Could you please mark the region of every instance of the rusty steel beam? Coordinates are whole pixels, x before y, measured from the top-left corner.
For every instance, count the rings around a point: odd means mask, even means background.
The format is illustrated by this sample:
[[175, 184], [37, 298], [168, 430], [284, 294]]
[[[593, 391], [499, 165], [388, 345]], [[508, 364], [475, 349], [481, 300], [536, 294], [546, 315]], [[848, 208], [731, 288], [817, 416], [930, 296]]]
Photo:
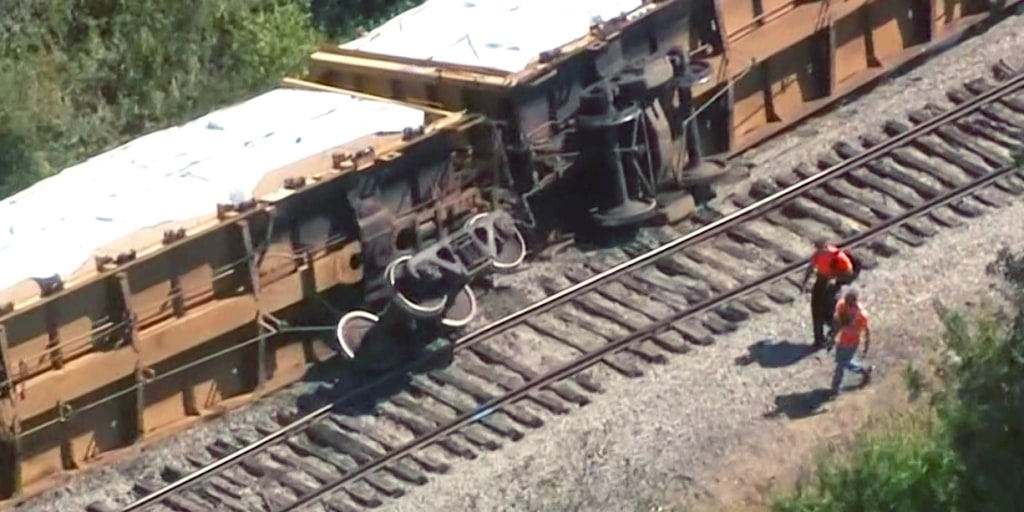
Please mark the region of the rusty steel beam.
[[257, 374], [257, 381], [255, 389], [257, 393], [262, 392], [265, 387], [267, 378], [267, 340], [270, 335], [265, 323], [261, 321], [264, 317], [265, 312], [262, 306], [263, 303], [260, 284], [258, 254], [253, 239], [251, 225], [244, 220], [237, 224], [243, 239], [249, 273], [247, 284], [251, 294], [255, 297], [257, 306], [256, 310], [258, 335], [259, 341], [256, 346]]

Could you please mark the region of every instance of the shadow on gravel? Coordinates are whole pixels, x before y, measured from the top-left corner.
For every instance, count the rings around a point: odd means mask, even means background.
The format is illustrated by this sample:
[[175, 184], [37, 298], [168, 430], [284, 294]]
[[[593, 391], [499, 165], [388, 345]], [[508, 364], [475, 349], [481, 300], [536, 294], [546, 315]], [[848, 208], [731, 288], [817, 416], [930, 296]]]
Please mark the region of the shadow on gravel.
[[[302, 391], [294, 399], [294, 410], [285, 415], [298, 417], [332, 404], [336, 413], [358, 415], [374, 412], [378, 404], [402, 392], [416, 392], [412, 382], [413, 376], [448, 367], [453, 359], [451, 343], [447, 338], [425, 335], [424, 345], [404, 339], [395, 346], [378, 353], [359, 354], [354, 361], [338, 355], [325, 359], [314, 350], [315, 343], [334, 347], [334, 328], [343, 311], [358, 307], [362, 298], [350, 290], [329, 293], [323, 300], [315, 302], [316, 307], [303, 309], [293, 316], [282, 315], [287, 324], [297, 326], [321, 326], [326, 328], [292, 333], [293, 341], [301, 341], [306, 361], [318, 361], [309, 365], [301, 379]], [[411, 370], [389, 378], [385, 381], [375, 384], [389, 373], [386, 369], [402, 368], [412, 366]], [[363, 390], [367, 385], [373, 385], [371, 389]], [[370, 368], [385, 368], [385, 370], [374, 370]]]
[[773, 343], [769, 340], [761, 340], [748, 347], [748, 353], [735, 358], [736, 365], [744, 366], [755, 363], [764, 368], [780, 368], [793, 365], [816, 352], [811, 345], [800, 344], [785, 340]]
[[[310, 368], [303, 380], [318, 382], [319, 385], [312, 392], [296, 397], [297, 415], [303, 415], [330, 404], [334, 404], [334, 412], [352, 416], [375, 413], [378, 404], [403, 392], [416, 393], [413, 383], [413, 377], [448, 367], [452, 362], [453, 355], [447, 343], [436, 343], [410, 356], [416, 361], [414, 370], [391, 376], [386, 371], [373, 371], [360, 368], [349, 362], [336, 357]], [[382, 381], [366, 391], [360, 389], [379, 380]], [[345, 397], [353, 392], [362, 390], [350, 397]]]
[[775, 418], [784, 416], [792, 420], [805, 418], [824, 413], [821, 407], [830, 400], [830, 390], [826, 388], [820, 388], [809, 391], [795, 393], [784, 395], [780, 395], [775, 398], [775, 409], [763, 415], [767, 418]]

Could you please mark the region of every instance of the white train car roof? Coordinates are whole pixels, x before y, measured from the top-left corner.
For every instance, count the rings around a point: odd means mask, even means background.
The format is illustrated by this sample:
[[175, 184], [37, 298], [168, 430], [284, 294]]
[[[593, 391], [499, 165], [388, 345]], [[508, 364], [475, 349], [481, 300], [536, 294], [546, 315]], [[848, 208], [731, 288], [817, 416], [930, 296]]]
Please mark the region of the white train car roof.
[[0, 202], [0, 293], [31, 278], [47, 278], [59, 274], [64, 281], [90, 261], [96, 250], [144, 230], [163, 225], [173, 229], [216, 217], [216, 204], [235, 203], [265, 196], [280, 189], [280, 179], [269, 186], [264, 179], [286, 165], [321, 153], [350, 141], [363, 140], [380, 132], [400, 132], [407, 127], [421, 127], [426, 121], [425, 110], [341, 93], [290, 88], [279, 88], [239, 104], [214, 112], [180, 126], [152, 133], [66, 169]]
[[643, 0], [428, 0], [420, 6], [407, 10], [361, 38], [339, 45], [340, 49], [371, 53], [388, 56], [489, 69], [511, 74], [522, 72], [543, 52], [562, 47], [587, 35], [592, 25], [632, 12], [643, 6]]

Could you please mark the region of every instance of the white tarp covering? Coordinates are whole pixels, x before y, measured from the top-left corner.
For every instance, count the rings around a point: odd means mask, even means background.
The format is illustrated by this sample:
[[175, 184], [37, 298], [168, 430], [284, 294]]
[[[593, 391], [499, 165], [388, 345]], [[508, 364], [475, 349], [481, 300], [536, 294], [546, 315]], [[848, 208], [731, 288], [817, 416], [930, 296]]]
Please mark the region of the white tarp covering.
[[240, 104], [219, 110], [184, 125], [149, 134], [46, 179], [0, 203], [0, 291], [28, 278], [40, 278], [60, 274], [64, 279], [92, 258], [94, 250], [139, 230], [171, 221], [182, 221], [215, 214], [217, 203], [235, 203], [250, 199], [263, 176], [283, 166], [353, 140], [382, 131], [397, 131], [425, 123], [423, 111], [396, 105], [361, 99], [339, 93], [286, 89], [277, 89]]
[[521, 71], [542, 52], [560, 47], [586, 35], [595, 21], [605, 21], [641, 7], [643, 0], [427, 0], [423, 5], [404, 12], [363, 37], [341, 45], [343, 49], [358, 50], [386, 55], [487, 68], [513, 73]]

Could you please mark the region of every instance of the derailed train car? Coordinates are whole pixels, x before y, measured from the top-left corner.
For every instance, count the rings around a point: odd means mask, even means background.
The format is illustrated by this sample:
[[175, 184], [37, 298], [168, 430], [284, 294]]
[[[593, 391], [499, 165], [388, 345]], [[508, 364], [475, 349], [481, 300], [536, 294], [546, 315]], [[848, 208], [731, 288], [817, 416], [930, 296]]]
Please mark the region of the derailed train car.
[[[0, 500], [45, 486], [46, 477], [114, 456], [120, 448], [150, 442], [301, 378], [308, 365], [339, 351], [352, 358], [375, 350], [388, 355], [400, 330], [413, 328], [426, 335], [465, 325], [477, 307], [468, 282], [480, 273], [514, 268], [550, 229], [634, 227], [655, 217], [676, 218], [712, 196], [725, 159], [1006, 7], [1009, 2], [914, 0], [866, 1], [615, 0], [462, 2], [431, 0], [355, 41], [315, 52], [304, 80], [288, 80], [280, 89], [180, 127], [152, 134], [61, 173], [0, 203], [0, 405]], [[296, 332], [288, 325], [336, 323], [338, 335]]]
[[[534, 200], [543, 221], [565, 218], [567, 196], [584, 200], [580, 206], [598, 226], [631, 225], [654, 216], [680, 216], [713, 195], [712, 183], [726, 171], [720, 161], [745, 149], [951, 38], [1012, 2], [913, 0], [800, 0], [513, 0], [489, 2], [430, 0], [356, 40], [337, 46], [325, 46], [312, 55], [307, 80], [410, 102], [481, 113], [499, 123], [517, 193]], [[561, 216], [544, 215], [544, 195], [556, 204]]]
[[[481, 117], [412, 106], [362, 95], [284, 87], [176, 128], [153, 133], [58, 174], [0, 203], [0, 309], [0, 497], [7, 499], [42, 486], [48, 476], [83, 467], [121, 448], [154, 440], [301, 378], [308, 364], [332, 356], [333, 347], [302, 333], [283, 334], [284, 325], [317, 322], [324, 301], [345, 309], [361, 303], [368, 277], [379, 273], [363, 264], [368, 249], [383, 260], [462, 224], [472, 215], [491, 210], [486, 194], [492, 186], [487, 167], [467, 159], [468, 147], [485, 148], [491, 130]], [[412, 239], [379, 245], [371, 223], [361, 226], [354, 220], [373, 217], [360, 200], [369, 191], [415, 197], [415, 203], [394, 206], [388, 213], [399, 218], [437, 209], [443, 223], [434, 233], [417, 232]], [[486, 151], [476, 151], [475, 162], [487, 159]]]

